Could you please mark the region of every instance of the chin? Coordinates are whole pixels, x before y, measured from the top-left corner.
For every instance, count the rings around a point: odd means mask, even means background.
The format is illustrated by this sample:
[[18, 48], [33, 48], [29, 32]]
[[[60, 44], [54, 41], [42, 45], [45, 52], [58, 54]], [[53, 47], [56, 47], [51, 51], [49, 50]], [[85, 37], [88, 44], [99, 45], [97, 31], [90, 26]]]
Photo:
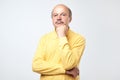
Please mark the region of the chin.
[[56, 28], [60, 26], [60, 25], [55, 24], [54, 26], [56, 27]]

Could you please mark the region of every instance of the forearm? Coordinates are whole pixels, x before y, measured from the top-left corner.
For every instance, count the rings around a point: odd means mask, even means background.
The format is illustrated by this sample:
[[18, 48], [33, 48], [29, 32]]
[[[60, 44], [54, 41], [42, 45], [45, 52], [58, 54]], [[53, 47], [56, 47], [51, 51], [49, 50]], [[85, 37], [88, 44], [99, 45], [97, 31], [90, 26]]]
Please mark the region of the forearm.
[[61, 58], [64, 68], [67, 70], [71, 69], [77, 66], [78, 65], [83, 52], [85, 45], [84, 47], [84, 42], [81, 43], [79, 40], [78, 43], [77, 43], [72, 47], [74, 48], [70, 48], [70, 46], [67, 41], [67, 38], [65, 37], [61, 38], [60, 38], [59, 42], [60, 40], [59, 45], [59, 51], [61, 55]]
[[63, 67], [61, 66], [63, 65], [58, 64], [54, 64], [41, 60], [37, 61], [39, 60], [35, 61], [34, 59], [32, 66], [33, 71], [44, 75], [52, 75], [61, 74], [65, 74], [65, 71]]

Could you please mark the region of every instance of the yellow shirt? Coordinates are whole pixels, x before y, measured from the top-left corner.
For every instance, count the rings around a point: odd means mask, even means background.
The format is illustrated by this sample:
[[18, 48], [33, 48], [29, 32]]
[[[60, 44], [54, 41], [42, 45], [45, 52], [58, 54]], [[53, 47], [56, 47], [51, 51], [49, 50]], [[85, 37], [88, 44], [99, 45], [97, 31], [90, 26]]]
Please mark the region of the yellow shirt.
[[79, 76], [75, 78], [74, 78], [71, 76], [65, 74], [65, 71], [68, 70], [72, 69], [73, 68], [78, 66], [85, 47], [85, 39], [80, 35], [76, 33], [71, 30], [68, 31], [66, 37], [58, 38], [56, 33], [55, 30], [54, 31], [49, 33], [45, 35], [41, 38], [37, 49], [35, 55], [33, 59], [32, 67], [33, 71], [38, 73], [41, 74], [40, 80], [79, 80]]

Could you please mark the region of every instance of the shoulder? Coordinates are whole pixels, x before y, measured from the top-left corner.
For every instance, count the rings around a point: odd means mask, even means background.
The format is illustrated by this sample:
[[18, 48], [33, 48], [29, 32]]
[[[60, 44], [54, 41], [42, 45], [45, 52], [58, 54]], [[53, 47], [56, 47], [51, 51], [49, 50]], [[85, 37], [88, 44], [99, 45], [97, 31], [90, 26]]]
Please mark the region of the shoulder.
[[72, 35], [72, 38], [74, 38], [85, 41], [85, 37], [81, 34], [74, 31], [70, 30], [70, 34]]
[[86, 40], [84, 36], [79, 33], [78, 33], [74, 31], [70, 30], [69, 35], [69, 41], [73, 42], [73, 44], [81, 45], [85, 45], [86, 44]]

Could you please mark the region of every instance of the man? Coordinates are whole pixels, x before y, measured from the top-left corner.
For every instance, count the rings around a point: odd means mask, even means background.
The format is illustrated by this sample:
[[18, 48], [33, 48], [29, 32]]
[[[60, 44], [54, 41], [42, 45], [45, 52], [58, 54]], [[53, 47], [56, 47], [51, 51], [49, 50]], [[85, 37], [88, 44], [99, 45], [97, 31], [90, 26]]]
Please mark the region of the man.
[[85, 47], [85, 39], [80, 35], [76, 33], [71, 30], [70, 31], [69, 23], [71, 22], [72, 18], [72, 13], [70, 9], [66, 6], [62, 4], [59, 4], [55, 6], [51, 14], [52, 20], [55, 30], [47, 34], [42, 37], [39, 44], [35, 55], [33, 59], [32, 67], [33, 71], [38, 73], [42, 75], [41, 76], [40, 80], [79, 80], [79, 71], [78, 66], [82, 55]]

